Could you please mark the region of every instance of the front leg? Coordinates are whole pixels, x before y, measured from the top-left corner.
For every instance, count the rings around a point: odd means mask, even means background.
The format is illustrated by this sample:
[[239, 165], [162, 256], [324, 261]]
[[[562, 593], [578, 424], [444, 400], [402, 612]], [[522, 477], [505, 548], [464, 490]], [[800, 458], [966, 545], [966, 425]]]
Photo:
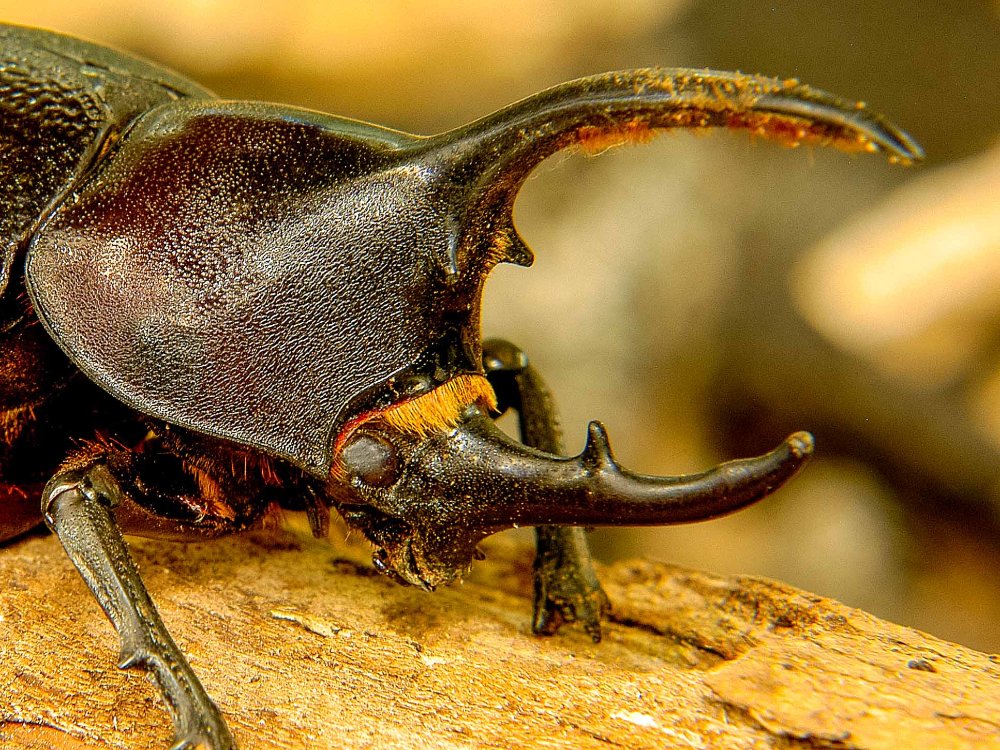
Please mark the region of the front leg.
[[[584, 529], [578, 527], [540, 526], [536, 528], [536, 555], [534, 563], [534, 604], [533, 631], [542, 634], [554, 634], [562, 623], [579, 621], [595, 642], [601, 640], [601, 620], [609, 612], [609, 603], [595, 573]], [[483, 362], [486, 373], [496, 393], [500, 411], [512, 408], [518, 412], [521, 439], [524, 444], [557, 455], [563, 453], [562, 438], [551, 393], [523, 351], [506, 341], [490, 340], [483, 343]]]
[[209, 697], [164, 625], [143, 583], [118, 526], [112, 509], [120, 505], [134, 505], [102, 457], [82, 467], [62, 470], [48, 483], [43, 494], [43, 511], [46, 522], [56, 535], [115, 628], [121, 640], [120, 668], [143, 667], [152, 674], [172, 716], [177, 740], [173, 750], [236, 750], [236, 744], [218, 709]]

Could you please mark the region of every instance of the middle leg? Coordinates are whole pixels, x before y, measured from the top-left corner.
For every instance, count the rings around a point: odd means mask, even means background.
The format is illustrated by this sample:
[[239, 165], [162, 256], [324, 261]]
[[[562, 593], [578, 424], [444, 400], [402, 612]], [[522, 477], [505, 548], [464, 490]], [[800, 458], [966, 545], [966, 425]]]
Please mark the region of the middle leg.
[[[579, 527], [539, 526], [536, 530], [536, 555], [534, 565], [534, 604], [533, 631], [542, 634], [553, 634], [565, 622], [580, 622], [595, 642], [601, 640], [601, 619], [607, 616], [610, 604], [595, 573], [584, 529]], [[524, 444], [555, 455], [562, 455], [564, 450], [553, 398], [549, 390], [522, 350], [508, 342], [500, 340], [484, 341], [483, 360], [486, 374], [494, 388], [501, 411], [511, 408], [518, 412], [521, 439]]]

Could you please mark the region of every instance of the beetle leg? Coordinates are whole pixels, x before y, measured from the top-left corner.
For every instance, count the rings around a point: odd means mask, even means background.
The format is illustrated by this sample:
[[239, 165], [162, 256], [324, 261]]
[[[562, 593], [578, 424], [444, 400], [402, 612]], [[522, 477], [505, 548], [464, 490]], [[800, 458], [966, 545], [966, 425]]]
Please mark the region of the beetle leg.
[[595, 643], [602, 639], [601, 620], [608, 615], [610, 604], [594, 570], [585, 529], [578, 527], [540, 526], [536, 528], [536, 555], [534, 563], [534, 596], [533, 631], [540, 634], [554, 634], [563, 622], [579, 621]]
[[42, 508], [46, 522], [56, 535], [119, 634], [122, 646], [119, 664], [122, 669], [141, 665], [153, 675], [172, 716], [177, 738], [174, 750], [202, 747], [212, 750], [235, 750], [236, 745], [219, 711], [207, 694], [161, 620], [140, 576], [112, 513], [112, 508], [125, 499], [122, 489], [105, 464], [99, 463], [82, 470], [64, 470], [55, 475], [45, 488]]
[[[584, 528], [545, 525], [536, 527], [536, 555], [534, 563], [534, 604], [533, 631], [542, 634], [554, 634], [563, 622], [579, 621], [596, 643], [601, 640], [601, 619], [608, 614], [609, 603], [594, 570]], [[511, 407], [518, 412], [521, 439], [526, 445], [554, 454], [563, 454], [562, 437], [551, 393], [522, 350], [507, 341], [489, 340], [483, 344], [483, 361], [487, 376], [494, 388], [501, 412]]]

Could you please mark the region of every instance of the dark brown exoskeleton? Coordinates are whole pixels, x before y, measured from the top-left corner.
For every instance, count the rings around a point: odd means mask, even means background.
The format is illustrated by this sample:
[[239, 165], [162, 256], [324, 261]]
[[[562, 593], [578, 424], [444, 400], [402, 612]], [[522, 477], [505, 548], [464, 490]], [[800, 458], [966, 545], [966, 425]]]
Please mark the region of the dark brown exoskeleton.
[[[642, 477], [617, 466], [600, 423], [592, 423], [584, 452], [563, 458], [550, 395], [522, 352], [508, 342], [482, 342], [478, 319], [484, 278], [500, 261], [529, 265], [533, 258], [512, 224], [512, 204], [525, 177], [547, 156], [574, 145], [598, 149], [667, 128], [741, 128], [791, 144], [812, 143], [886, 154], [903, 163], [921, 158], [919, 147], [877, 114], [797, 83], [737, 74], [664, 69], [613, 73], [565, 83], [442, 136], [418, 137], [285, 106], [224, 101], [166, 70], [94, 45], [44, 31], [0, 26], [0, 238], [0, 540], [12, 538], [46, 520], [122, 637], [122, 667], [138, 665], [152, 672], [173, 715], [179, 746], [235, 747], [225, 723], [164, 628], [130, 558], [120, 533], [183, 538], [217, 536], [255, 527], [272, 503], [306, 508], [315, 533], [324, 534], [331, 506], [375, 545], [374, 565], [400, 581], [431, 589], [464, 574], [484, 536], [517, 525], [537, 526], [535, 631], [550, 633], [566, 620], [579, 620], [596, 639], [607, 602], [591, 566], [581, 526], [670, 524], [719, 517], [766, 496], [796, 472], [813, 449], [808, 433], [794, 434], [772, 452], [685, 477]], [[507, 408], [519, 413], [522, 443], [504, 436], [492, 420]]]

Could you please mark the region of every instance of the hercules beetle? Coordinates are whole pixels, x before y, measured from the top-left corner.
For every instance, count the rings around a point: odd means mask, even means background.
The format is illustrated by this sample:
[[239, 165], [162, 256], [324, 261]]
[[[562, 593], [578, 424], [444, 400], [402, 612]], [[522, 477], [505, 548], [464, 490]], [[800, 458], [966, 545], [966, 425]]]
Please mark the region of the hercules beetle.
[[[698, 475], [659, 478], [628, 473], [614, 461], [602, 425], [593, 422], [582, 454], [564, 458], [549, 392], [522, 352], [508, 342], [481, 342], [480, 296], [487, 273], [500, 261], [529, 266], [533, 256], [512, 225], [512, 207], [522, 181], [545, 157], [570, 146], [599, 149], [668, 128], [736, 127], [792, 145], [811, 143], [886, 154], [903, 163], [920, 159], [920, 147], [876, 113], [798, 83], [738, 74], [672, 69], [626, 71], [581, 79], [542, 92], [462, 128], [429, 138], [274, 104], [222, 101], [190, 81], [149, 63], [55, 33], [0, 26], [2, 261], [0, 308], [0, 539], [10, 539], [43, 521], [54, 531], [122, 638], [122, 667], [140, 665], [152, 673], [173, 715], [179, 747], [234, 748], [227, 726], [166, 631], [132, 563], [120, 533], [187, 538], [223, 535], [255, 526], [272, 503], [306, 508], [315, 534], [323, 535], [331, 506], [374, 544], [374, 565], [399, 581], [430, 589], [463, 575], [484, 536], [518, 525], [537, 526], [535, 631], [552, 632], [565, 620], [580, 620], [596, 640], [607, 601], [593, 572], [580, 526], [682, 523], [719, 516], [759, 500], [792, 476], [812, 452], [811, 436], [800, 432], [764, 456], [727, 463]], [[507, 408], [519, 414], [522, 443], [507, 438], [492, 421]]]

